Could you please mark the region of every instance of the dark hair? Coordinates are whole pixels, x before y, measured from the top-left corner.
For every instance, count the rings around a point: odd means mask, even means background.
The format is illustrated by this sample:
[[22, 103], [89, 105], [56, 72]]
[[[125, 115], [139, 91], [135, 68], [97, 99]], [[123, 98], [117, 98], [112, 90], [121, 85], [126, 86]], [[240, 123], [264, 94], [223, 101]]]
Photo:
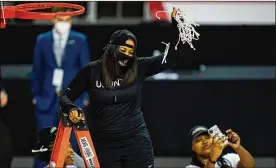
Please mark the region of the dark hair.
[[61, 12], [71, 12], [72, 10], [73, 9], [62, 7], [54, 7], [50, 10], [54, 13]]
[[102, 67], [101, 68], [101, 79], [103, 83], [104, 87], [112, 88], [112, 82], [118, 78], [122, 79], [121, 84], [121, 86], [126, 86], [131, 84], [136, 80], [137, 74], [137, 60], [136, 53], [134, 53], [133, 58], [133, 60], [131, 64], [127, 69], [123, 70], [122, 66], [121, 68], [120, 66], [116, 60], [116, 58], [119, 53], [119, 45], [109, 44], [104, 51], [104, 52], [101, 58]]
[[[196, 152], [193, 151], [192, 154], [192, 160], [190, 164], [197, 166], [201, 168], [204, 168], [205, 165], [201, 162], [199, 160], [197, 156]], [[231, 164], [228, 160], [223, 158], [222, 155], [218, 158], [217, 162], [218, 164], [221, 168], [231, 168], [230, 164], [231, 166]]]

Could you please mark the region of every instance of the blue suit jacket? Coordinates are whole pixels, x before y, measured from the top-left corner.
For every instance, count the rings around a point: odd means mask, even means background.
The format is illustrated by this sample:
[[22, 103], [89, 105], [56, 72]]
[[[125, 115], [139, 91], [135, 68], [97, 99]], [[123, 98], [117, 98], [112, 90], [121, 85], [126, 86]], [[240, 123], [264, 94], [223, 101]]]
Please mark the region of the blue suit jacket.
[[[56, 95], [55, 88], [52, 83], [54, 69], [58, 68], [55, 57], [53, 48], [54, 40], [52, 31], [51, 31], [38, 35], [35, 46], [34, 51], [33, 65], [32, 74], [32, 89], [33, 97], [36, 101], [36, 108], [41, 111], [48, 111], [54, 99], [56, 99]], [[65, 49], [61, 68], [64, 70], [63, 83], [63, 89], [67, 87], [67, 86], [81, 68], [85, 66], [90, 60], [90, 55], [87, 41], [85, 35], [81, 33], [73, 31], [70, 31], [67, 43]], [[76, 102], [76, 104], [81, 104], [84, 99], [87, 99], [87, 93], [84, 93]]]

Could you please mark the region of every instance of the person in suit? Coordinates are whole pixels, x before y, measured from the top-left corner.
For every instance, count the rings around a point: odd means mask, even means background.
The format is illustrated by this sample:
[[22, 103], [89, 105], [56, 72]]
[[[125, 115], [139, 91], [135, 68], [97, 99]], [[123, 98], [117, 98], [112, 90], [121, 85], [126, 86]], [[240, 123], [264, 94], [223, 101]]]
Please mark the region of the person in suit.
[[1, 98], [0, 102], [0, 106], [1, 108], [5, 107], [8, 101], [8, 96], [6, 92], [3, 87], [2, 80], [2, 76], [0, 72], [0, 100]]
[[[33, 103], [35, 106], [35, 111], [36, 127], [38, 131], [44, 128], [53, 127], [58, 125], [58, 115], [59, 111], [58, 96], [63, 88], [65, 88], [81, 68], [90, 62], [90, 57], [88, 45], [85, 34], [71, 30], [71, 26], [72, 18], [69, 16], [62, 16], [64, 17], [59, 17], [52, 20], [53, 25], [53, 29], [47, 32], [38, 35], [34, 49], [32, 76], [32, 85]], [[88, 103], [88, 97], [86, 92], [75, 102], [82, 107], [80, 108], [85, 108]], [[78, 151], [78, 144], [73, 133], [70, 140], [75, 151]], [[67, 8], [56, 7], [52, 9], [52, 12], [68, 12]], [[36, 168], [44, 167], [47, 163], [42, 163], [38, 160], [36, 160], [34, 166]]]
[[[8, 99], [8, 95], [4, 89], [2, 80], [1, 71], [0, 72], [0, 167], [3, 168], [11, 168], [11, 165], [13, 156], [12, 151], [12, 147], [10, 133], [3, 120], [2, 119], [2, 108], [3, 108], [7, 105]], [[0, 68], [1, 70], [1, 66]]]

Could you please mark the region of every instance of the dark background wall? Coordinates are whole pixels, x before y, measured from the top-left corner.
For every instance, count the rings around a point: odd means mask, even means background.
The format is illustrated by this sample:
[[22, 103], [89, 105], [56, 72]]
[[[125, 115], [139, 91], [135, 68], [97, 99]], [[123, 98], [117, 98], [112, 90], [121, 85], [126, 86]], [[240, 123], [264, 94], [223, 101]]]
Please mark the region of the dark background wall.
[[[207, 26], [203, 25], [196, 29], [200, 34], [200, 40], [193, 42], [196, 49], [197, 50], [187, 49], [184, 56], [189, 58], [189, 64], [198, 65], [198, 64], [217, 65], [274, 65], [276, 52], [275, 47], [275, 42], [276, 30], [275, 26]], [[91, 59], [94, 60], [100, 57], [102, 49], [108, 42], [109, 38], [113, 31], [121, 28], [128, 29], [136, 35], [138, 39], [138, 56], [151, 56], [154, 49], [165, 50], [165, 45], [160, 43], [163, 41], [168, 42], [169, 37], [170, 25], [166, 23], [145, 23], [135, 26], [124, 25], [118, 26], [105, 26], [101, 25], [89, 26], [75, 26], [74, 29], [82, 32], [87, 35], [91, 51]], [[28, 64], [32, 63], [33, 46], [37, 35], [42, 32], [47, 31], [52, 28], [49, 26], [32, 26], [34, 25], [19, 26], [7, 25], [7, 29], [0, 29], [0, 37], [1, 53], [0, 62], [3, 64]], [[181, 67], [184, 62], [177, 67]]]
[[[144, 86], [142, 97], [142, 106], [155, 149], [156, 155], [190, 156], [190, 141], [187, 136], [188, 131], [192, 126], [200, 124], [210, 126], [216, 124], [223, 130], [232, 128], [240, 134], [244, 146], [256, 156], [272, 156], [276, 152], [275, 117], [275, 80], [259, 80], [229, 80], [223, 81], [219, 80], [177, 81], [147, 81]], [[175, 70], [197, 67], [199, 64], [216, 65], [253, 65], [257, 66], [274, 65], [275, 59], [275, 27], [271, 26], [200, 26], [197, 31], [201, 34], [200, 39], [194, 43], [197, 50], [187, 49], [183, 55], [186, 59], [182, 60]], [[4, 110], [4, 119], [11, 131], [15, 155], [31, 155], [30, 151], [34, 144], [35, 129], [34, 124], [34, 111], [31, 102], [30, 83], [29, 79], [5, 79], [5, 86], [9, 94], [9, 104]], [[138, 56], [150, 56], [155, 49], [163, 51], [165, 47], [160, 41], [168, 42], [169, 34], [169, 26], [165, 23], [156, 23], [154, 24], [143, 24], [136, 26], [74, 26], [75, 30], [79, 30], [87, 35], [90, 46], [92, 60], [96, 59], [101, 55], [101, 50], [106, 44], [111, 33], [118, 28], [125, 28], [134, 32], [138, 39]], [[35, 39], [38, 34], [51, 28], [46, 26], [16, 26], [8, 25], [6, 29], [0, 31], [0, 64], [32, 64], [32, 56]]]

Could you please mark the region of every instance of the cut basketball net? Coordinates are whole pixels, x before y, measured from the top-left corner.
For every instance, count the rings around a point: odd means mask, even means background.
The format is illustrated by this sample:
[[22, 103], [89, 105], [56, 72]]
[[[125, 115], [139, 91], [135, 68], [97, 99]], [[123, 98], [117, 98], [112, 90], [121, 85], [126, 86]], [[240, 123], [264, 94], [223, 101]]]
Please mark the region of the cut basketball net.
[[[177, 9], [174, 18], [176, 20], [178, 29], [179, 31], [179, 38], [177, 43], [175, 47], [175, 50], [177, 50], [177, 47], [180, 41], [182, 41], [182, 44], [188, 43], [191, 48], [195, 50], [195, 49], [192, 43], [192, 40], [199, 40], [199, 37], [200, 35], [195, 29], [196, 26], [199, 26], [199, 24], [197, 24], [191, 19], [183, 12], [179, 9]], [[163, 60], [161, 64], [166, 63], [166, 56], [167, 56], [170, 45], [170, 43], [167, 43], [161, 42], [166, 45], [166, 47]], [[169, 12], [167, 11], [158, 11], [157, 13], [156, 11], [156, 16], [159, 20], [160, 18], [159, 16], [158, 18], [158, 13], [163, 12]]]
[[[67, 3], [32, 3], [22, 4], [14, 6], [4, 6], [3, 2], [1, 0], [0, 17], [0, 28], [5, 28], [8, 21], [6, 20], [15, 18], [18, 19], [41, 20], [47, 20], [52, 19], [57, 17], [68, 16], [73, 16], [80, 15], [84, 13], [85, 9], [84, 7], [79, 5]], [[45, 9], [51, 8], [54, 7], [61, 7], [74, 9], [77, 11], [65, 12], [50, 13], [36, 12], [32, 12], [32, 10]]]

